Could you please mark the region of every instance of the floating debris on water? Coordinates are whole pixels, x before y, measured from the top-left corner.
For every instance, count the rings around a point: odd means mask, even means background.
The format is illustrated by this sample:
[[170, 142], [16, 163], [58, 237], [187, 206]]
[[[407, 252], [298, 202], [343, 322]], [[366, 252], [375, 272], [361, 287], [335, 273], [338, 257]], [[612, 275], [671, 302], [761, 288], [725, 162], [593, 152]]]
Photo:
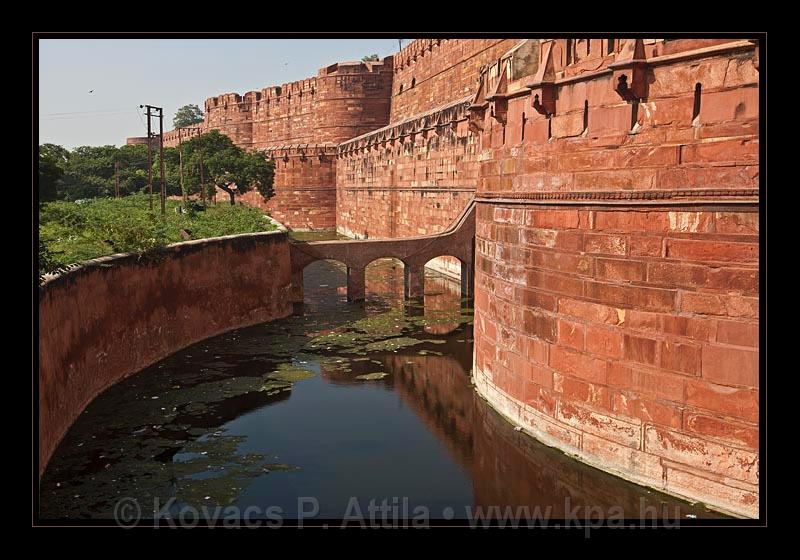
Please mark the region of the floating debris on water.
[[367, 380], [379, 380], [385, 378], [390, 374], [383, 372], [373, 372], [375, 373], [364, 374], [355, 376], [356, 379]]

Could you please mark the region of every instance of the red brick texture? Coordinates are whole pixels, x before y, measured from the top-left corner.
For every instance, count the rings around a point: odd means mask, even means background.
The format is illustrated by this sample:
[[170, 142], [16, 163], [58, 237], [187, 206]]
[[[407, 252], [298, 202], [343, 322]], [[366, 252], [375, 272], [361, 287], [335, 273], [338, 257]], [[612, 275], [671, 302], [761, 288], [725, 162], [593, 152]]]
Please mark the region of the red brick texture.
[[[485, 109], [481, 142], [476, 231], [475, 308], [475, 377], [477, 388], [495, 407], [535, 436], [605, 470], [742, 516], [757, 517], [759, 500], [759, 395], [758, 80], [752, 44], [741, 42], [691, 44], [677, 40], [644, 44], [648, 60], [647, 97], [635, 108], [612, 88], [612, 74], [603, 71], [624, 48], [618, 43], [608, 55], [606, 40], [592, 40], [588, 62], [585, 43], [566, 64], [567, 41], [555, 41], [553, 72], [557, 93], [554, 114], [548, 118], [533, 109], [527, 89], [507, 83], [506, 107], [495, 101]], [[695, 91], [700, 83], [699, 112]], [[592, 71], [576, 71], [584, 63]]]
[[50, 280], [39, 291], [39, 475], [43, 472], [52, 453], [73, 421], [91, 400], [111, 385], [188, 345], [232, 329], [288, 316], [291, 312], [289, 243], [284, 232], [243, 235], [182, 243], [170, 246], [165, 261], [146, 263], [131, 255], [102, 258]]
[[[276, 161], [275, 195], [267, 201], [254, 191], [242, 198], [249, 203], [263, 208], [291, 229], [310, 230], [335, 228], [336, 202], [336, 145], [340, 142], [386, 125], [389, 121], [392, 80], [392, 56], [381, 61], [369, 63], [355, 62], [333, 64], [320, 70], [316, 77], [250, 92], [244, 94], [226, 93], [205, 100], [205, 123], [180, 130], [183, 140], [205, 131], [218, 130], [230, 136], [234, 143], [244, 148], [263, 151]], [[179, 130], [165, 132], [165, 145], [178, 146]]]
[[422, 39], [412, 42], [393, 58], [394, 72], [391, 96], [391, 120], [388, 126], [342, 143], [339, 147], [339, 160], [337, 166], [337, 228], [339, 232], [358, 237], [380, 238], [435, 234], [444, 231], [460, 213], [474, 192], [478, 181], [478, 137], [469, 133], [465, 111], [469, 99], [474, 93], [481, 68], [495, 61], [520, 41], [509, 39], [458, 40]]
[[447, 102], [474, 94], [481, 68], [495, 62], [520, 41], [515, 39], [422, 39], [413, 41], [393, 57], [394, 75], [392, 90], [391, 123], [398, 122], [430, 110]]

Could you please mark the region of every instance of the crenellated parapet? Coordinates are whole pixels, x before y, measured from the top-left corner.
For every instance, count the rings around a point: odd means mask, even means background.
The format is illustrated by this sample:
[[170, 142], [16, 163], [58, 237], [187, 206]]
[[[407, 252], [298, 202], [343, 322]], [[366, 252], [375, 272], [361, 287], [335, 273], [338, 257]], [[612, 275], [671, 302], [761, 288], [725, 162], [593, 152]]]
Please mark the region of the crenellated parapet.
[[198, 136], [206, 132], [206, 126], [202, 123], [183, 127], [169, 131], [164, 133], [164, 147], [175, 147], [186, 141]]
[[[339, 62], [321, 69], [316, 76], [243, 94], [227, 93], [207, 99], [205, 103], [206, 117], [200, 131], [217, 130], [229, 136], [238, 147], [266, 152], [275, 162], [275, 196], [269, 201], [251, 194], [247, 201], [271, 211], [288, 226], [304, 229], [331, 228], [335, 226], [335, 190], [337, 143], [383, 126], [389, 122], [393, 59], [387, 56], [382, 61], [366, 62]], [[177, 144], [179, 131], [170, 131], [168, 142]], [[323, 198], [300, 193], [329, 191]], [[287, 206], [293, 207], [293, 212], [285, 213]]]
[[404, 120], [348, 140], [338, 145], [338, 157], [349, 157], [381, 148], [393, 147], [398, 142], [402, 144], [408, 143], [413, 144], [418, 140], [426, 140], [431, 138], [444, 136], [447, 132], [456, 129], [459, 124], [468, 120], [469, 114], [470, 98], [464, 98]]
[[444, 103], [465, 97], [475, 92], [476, 80], [482, 68], [494, 62], [522, 41], [516, 39], [422, 39], [413, 41], [401, 50], [394, 58], [394, 76], [392, 90], [391, 122], [397, 122], [432, 109]]

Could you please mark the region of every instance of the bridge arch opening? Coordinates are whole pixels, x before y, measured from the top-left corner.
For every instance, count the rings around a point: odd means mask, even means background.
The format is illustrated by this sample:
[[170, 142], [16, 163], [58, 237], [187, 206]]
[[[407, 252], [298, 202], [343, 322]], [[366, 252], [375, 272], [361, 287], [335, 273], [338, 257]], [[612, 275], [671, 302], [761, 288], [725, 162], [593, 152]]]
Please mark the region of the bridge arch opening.
[[372, 260], [365, 268], [365, 280], [366, 302], [370, 302], [396, 304], [402, 303], [404, 296], [404, 284], [405, 264], [401, 259], [393, 257], [383, 257]]
[[424, 327], [424, 331], [437, 335], [446, 335], [460, 328], [460, 313], [463, 294], [461, 281], [462, 261], [457, 257], [449, 255], [431, 258], [425, 265], [424, 270], [423, 300], [426, 325]]
[[445, 276], [459, 281], [461, 274], [462, 261], [457, 257], [449, 255], [443, 255], [430, 259], [425, 265], [426, 268], [440, 273]]
[[327, 302], [339, 302], [347, 298], [347, 274], [348, 268], [343, 262], [333, 259], [320, 259], [307, 264], [302, 271], [303, 305], [317, 306]]

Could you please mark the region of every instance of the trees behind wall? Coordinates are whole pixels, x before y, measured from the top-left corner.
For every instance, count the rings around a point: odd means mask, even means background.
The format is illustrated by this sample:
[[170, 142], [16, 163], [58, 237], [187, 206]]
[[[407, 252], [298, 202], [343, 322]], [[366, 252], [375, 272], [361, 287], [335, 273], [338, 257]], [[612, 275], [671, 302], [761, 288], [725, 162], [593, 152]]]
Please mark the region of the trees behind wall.
[[[38, 197], [40, 203], [52, 200], [75, 200], [100, 197], [113, 197], [116, 193], [116, 175], [115, 164], [118, 163], [120, 196], [148, 191], [147, 145], [101, 146], [83, 146], [70, 150], [54, 144], [39, 145], [39, 168]], [[215, 186], [229, 194], [231, 204], [235, 204], [235, 196], [256, 189], [267, 198], [271, 196], [275, 165], [259, 152], [248, 152], [233, 144], [229, 137], [214, 130], [182, 143], [184, 186], [188, 195], [200, 193], [201, 176], [205, 181], [205, 197], [212, 198]], [[165, 184], [168, 196], [181, 195], [179, 148], [164, 147]], [[160, 190], [160, 167], [159, 150], [152, 150], [152, 172], [153, 192], [157, 195]]]

